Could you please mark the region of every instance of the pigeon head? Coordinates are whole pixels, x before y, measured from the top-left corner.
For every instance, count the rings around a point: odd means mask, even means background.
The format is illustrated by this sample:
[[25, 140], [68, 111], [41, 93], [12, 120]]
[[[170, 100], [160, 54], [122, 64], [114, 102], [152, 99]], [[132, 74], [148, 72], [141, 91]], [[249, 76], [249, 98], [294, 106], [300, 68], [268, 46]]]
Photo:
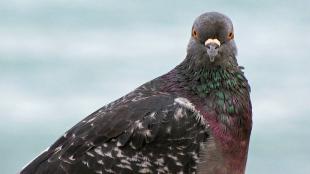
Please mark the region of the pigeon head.
[[224, 64], [227, 62], [235, 61], [235, 57], [237, 53], [237, 51], [234, 40], [234, 33], [233, 26], [232, 22], [227, 16], [217, 12], [208, 12], [203, 14], [196, 18], [192, 27], [191, 38], [189, 43], [187, 52], [190, 58], [195, 60], [197, 62], [208, 65], [212, 66], [213, 65], [219, 65]]

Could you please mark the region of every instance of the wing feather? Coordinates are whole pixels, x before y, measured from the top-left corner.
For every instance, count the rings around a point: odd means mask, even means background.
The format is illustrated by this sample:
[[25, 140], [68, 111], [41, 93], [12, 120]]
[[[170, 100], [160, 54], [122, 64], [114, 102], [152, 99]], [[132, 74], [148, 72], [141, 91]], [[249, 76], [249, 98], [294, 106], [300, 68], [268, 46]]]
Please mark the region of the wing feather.
[[[181, 170], [194, 171], [194, 168], [188, 168], [189, 164], [194, 163], [199, 149], [199, 143], [206, 141], [208, 135], [207, 131], [196, 118], [193, 110], [175, 103], [176, 96], [167, 93], [153, 94], [148, 93], [137, 97], [137, 91], [135, 95], [130, 94], [100, 109], [84, 119], [68, 131], [51, 146], [48, 151], [44, 153], [23, 170], [21, 173], [49, 173], [49, 171], [57, 171], [65, 173], [73, 173], [78, 170], [90, 173], [107, 173], [111, 172], [122, 173], [122, 172], [129, 173], [133, 171], [138, 171], [142, 169], [148, 169], [160, 173], [160, 171]], [[150, 161], [150, 158], [155, 158], [159, 161]], [[192, 153], [184, 154], [185, 150]], [[153, 170], [151, 166], [156, 166]], [[164, 163], [159, 159], [163, 159]]]

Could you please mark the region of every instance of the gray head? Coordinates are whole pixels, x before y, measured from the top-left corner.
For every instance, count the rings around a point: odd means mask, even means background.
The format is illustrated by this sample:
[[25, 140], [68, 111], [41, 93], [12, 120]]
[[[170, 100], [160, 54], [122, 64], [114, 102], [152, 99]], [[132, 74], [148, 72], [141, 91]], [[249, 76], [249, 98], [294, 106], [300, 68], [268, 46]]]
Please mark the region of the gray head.
[[227, 62], [234, 62], [237, 51], [234, 40], [234, 33], [232, 21], [226, 16], [220, 13], [214, 12], [207, 12], [197, 17], [193, 24], [191, 38], [188, 47], [188, 55], [191, 59], [195, 59], [195, 63], [196, 62], [200, 64], [213, 65], [219, 65], [224, 64]]

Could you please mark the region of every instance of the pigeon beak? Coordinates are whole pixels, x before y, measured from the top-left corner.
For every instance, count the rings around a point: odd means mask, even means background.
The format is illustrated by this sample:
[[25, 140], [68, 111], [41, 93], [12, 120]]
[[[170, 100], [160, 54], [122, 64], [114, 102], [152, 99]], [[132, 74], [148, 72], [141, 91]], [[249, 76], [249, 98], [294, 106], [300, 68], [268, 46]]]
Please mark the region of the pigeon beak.
[[218, 48], [219, 48], [221, 44], [219, 40], [217, 39], [209, 39], [205, 41], [205, 45], [207, 49], [207, 54], [209, 55], [210, 61], [210, 62], [214, 62], [216, 55], [217, 57], [218, 52]]

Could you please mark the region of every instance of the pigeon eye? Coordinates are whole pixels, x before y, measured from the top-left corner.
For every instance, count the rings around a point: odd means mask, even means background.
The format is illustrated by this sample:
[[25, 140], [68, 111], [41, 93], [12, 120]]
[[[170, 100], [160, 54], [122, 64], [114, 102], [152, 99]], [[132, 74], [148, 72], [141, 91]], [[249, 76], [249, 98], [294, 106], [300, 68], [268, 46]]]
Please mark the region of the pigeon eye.
[[231, 31], [228, 35], [228, 39], [230, 40], [234, 39], [234, 33], [232, 32]]
[[198, 39], [198, 34], [196, 30], [194, 28], [192, 31], [192, 36], [197, 39]]

